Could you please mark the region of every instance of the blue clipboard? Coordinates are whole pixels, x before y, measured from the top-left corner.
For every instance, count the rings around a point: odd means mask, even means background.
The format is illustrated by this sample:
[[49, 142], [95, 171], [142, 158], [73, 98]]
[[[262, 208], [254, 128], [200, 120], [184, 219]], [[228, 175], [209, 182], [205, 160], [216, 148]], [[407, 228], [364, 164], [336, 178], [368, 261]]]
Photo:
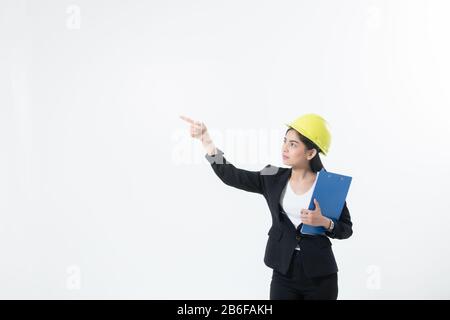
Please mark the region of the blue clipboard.
[[[352, 177], [326, 171], [324, 168], [318, 174], [317, 180], [308, 209], [313, 210], [315, 209], [314, 198], [318, 201], [323, 215], [335, 221], [339, 219], [342, 211], [349, 188], [351, 183]], [[324, 234], [326, 230], [324, 227], [316, 227], [303, 224], [301, 229], [301, 233], [315, 235]]]

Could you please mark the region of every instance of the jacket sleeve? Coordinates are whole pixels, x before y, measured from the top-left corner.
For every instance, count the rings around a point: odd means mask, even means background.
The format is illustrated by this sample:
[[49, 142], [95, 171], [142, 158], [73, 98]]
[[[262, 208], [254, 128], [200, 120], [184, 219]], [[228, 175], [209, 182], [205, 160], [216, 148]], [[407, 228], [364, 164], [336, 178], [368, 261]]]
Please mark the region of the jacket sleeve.
[[353, 232], [352, 227], [352, 223], [349, 211], [346, 202], [344, 202], [344, 206], [341, 213], [340, 217], [337, 221], [333, 219], [334, 225], [334, 227], [332, 231], [326, 231], [325, 234], [331, 238], [336, 239], [345, 239], [349, 238], [352, 234]]
[[210, 162], [212, 168], [217, 176], [226, 184], [233, 187], [250, 192], [258, 193], [263, 194], [265, 189], [263, 180], [261, 175], [268, 174], [266, 169], [271, 167], [268, 165], [261, 171], [250, 171], [237, 168], [234, 165], [227, 161], [223, 155], [224, 154], [220, 149], [216, 148], [217, 153], [211, 156], [207, 154], [205, 155], [206, 159]]

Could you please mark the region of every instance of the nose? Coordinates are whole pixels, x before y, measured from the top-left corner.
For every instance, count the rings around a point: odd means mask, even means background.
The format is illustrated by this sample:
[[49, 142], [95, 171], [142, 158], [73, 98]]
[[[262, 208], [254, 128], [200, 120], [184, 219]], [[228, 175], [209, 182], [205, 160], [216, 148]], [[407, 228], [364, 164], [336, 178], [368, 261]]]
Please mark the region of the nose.
[[285, 142], [283, 142], [282, 147], [282, 154], [287, 154], [288, 152], [288, 144]]

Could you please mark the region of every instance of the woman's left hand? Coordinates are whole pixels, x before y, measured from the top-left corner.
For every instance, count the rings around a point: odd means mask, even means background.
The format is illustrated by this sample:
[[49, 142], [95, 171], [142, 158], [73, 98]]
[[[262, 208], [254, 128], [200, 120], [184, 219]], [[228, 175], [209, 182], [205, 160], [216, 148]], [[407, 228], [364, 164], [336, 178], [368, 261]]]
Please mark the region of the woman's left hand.
[[301, 219], [302, 223], [313, 226], [322, 226], [326, 228], [328, 228], [329, 224], [329, 219], [322, 215], [321, 209], [319, 204], [317, 200], [315, 198], [314, 200], [315, 206], [315, 210], [302, 209], [301, 212]]

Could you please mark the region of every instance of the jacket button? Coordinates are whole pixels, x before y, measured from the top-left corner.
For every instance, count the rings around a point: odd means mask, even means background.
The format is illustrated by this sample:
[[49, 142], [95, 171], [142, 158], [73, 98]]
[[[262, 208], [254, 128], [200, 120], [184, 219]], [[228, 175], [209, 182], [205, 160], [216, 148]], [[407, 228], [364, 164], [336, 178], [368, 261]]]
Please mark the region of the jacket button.
[[297, 235], [296, 238], [296, 240], [300, 240], [301, 238], [301, 237]]

